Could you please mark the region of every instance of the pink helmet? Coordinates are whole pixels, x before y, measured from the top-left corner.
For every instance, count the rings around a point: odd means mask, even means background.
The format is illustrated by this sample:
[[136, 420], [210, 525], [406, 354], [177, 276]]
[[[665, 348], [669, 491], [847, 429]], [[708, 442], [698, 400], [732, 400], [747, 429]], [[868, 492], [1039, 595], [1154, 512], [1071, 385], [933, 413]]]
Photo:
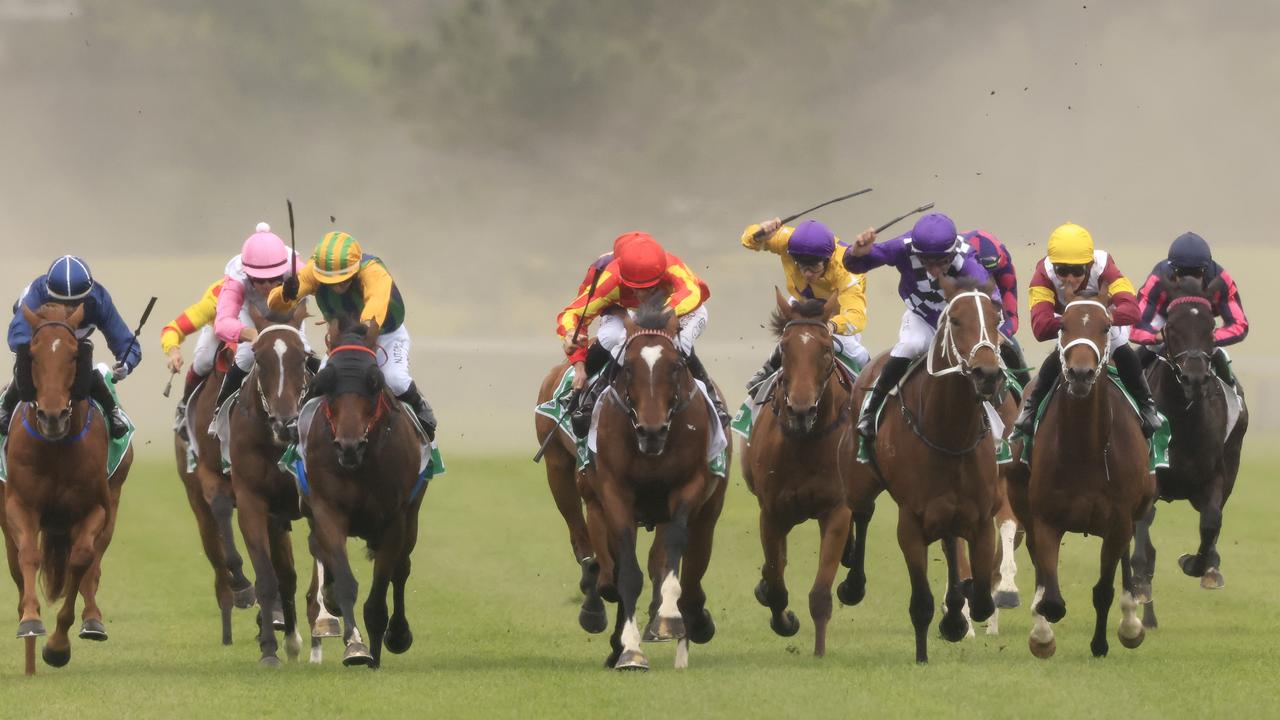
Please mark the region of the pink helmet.
[[247, 238], [242, 247], [241, 262], [246, 273], [249, 277], [261, 279], [273, 279], [285, 275], [289, 268], [290, 253], [280, 237], [271, 232], [270, 227], [266, 222], [260, 222], [256, 227], [256, 232]]

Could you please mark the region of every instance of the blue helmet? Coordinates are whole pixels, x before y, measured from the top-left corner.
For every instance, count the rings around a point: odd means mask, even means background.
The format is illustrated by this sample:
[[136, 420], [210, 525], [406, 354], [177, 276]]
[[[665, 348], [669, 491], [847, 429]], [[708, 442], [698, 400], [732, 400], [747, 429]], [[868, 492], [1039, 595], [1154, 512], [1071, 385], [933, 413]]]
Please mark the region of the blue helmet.
[[1175, 239], [1170, 248], [1168, 255], [1168, 260], [1175, 268], [1190, 269], [1208, 269], [1213, 263], [1211, 252], [1208, 244], [1202, 237], [1193, 232], [1186, 232]]
[[59, 258], [52, 263], [45, 276], [45, 288], [50, 298], [61, 301], [78, 301], [88, 296], [94, 288], [94, 282], [88, 265], [78, 257], [67, 255]]

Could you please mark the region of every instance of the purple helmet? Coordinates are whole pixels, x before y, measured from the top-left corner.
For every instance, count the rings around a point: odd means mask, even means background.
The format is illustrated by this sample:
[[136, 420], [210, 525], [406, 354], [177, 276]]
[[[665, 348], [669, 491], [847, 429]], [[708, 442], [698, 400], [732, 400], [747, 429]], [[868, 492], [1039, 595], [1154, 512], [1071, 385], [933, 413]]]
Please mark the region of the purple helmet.
[[957, 231], [955, 223], [945, 214], [937, 213], [932, 213], [924, 216], [917, 221], [911, 233], [912, 243], [915, 252], [923, 254], [942, 254], [952, 252], [957, 242]]
[[833, 255], [835, 248], [835, 241], [833, 232], [821, 222], [814, 220], [807, 220], [794, 230], [788, 241], [787, 252], [795, 258], [808, 258], [826, 260]]

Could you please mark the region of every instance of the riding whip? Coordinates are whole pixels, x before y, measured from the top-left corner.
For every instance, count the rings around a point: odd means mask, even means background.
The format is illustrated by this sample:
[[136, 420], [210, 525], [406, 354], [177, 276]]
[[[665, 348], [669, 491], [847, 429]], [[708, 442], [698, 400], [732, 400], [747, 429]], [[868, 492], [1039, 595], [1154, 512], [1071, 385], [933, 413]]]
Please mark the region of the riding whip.
[[[781, 225], [785, 225], [790, 222], [809, 213], [832, 204], [861, 195], [871, 192], [874, 189], [869, 187], [864, 189], [832, 199], [810, 208], [781, 219]], [[759, 240], [767, 235], [763, 230], [758, 230], [752, 237], [753, 240]]]
[[[597, 264], [581, 313], [578, 318], [572, 340], [572, 344], [576, 346], [582, 329], [589, 305], [597, 287], [599, 279], [604, 269], [603, 265]], [[543, 440], [538, 451], [533, 458], [534, 462], [538, 464], [563, 421], [563, 417]], [[578, 406], [581, 391], [574, 391], [567, 405], [567, 412], [572, 413]]]
[[874, 233], [878, 234], [895, 224], [915, 214], [925, 212], [933, 208], [935, 203], [931, 202], [920, 206], [876, 228]]

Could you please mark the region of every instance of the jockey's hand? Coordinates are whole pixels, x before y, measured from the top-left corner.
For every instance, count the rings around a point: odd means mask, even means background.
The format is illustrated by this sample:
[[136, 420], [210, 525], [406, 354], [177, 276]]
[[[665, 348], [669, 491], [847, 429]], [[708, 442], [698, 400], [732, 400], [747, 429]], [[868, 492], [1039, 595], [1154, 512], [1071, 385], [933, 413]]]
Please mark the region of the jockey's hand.
[[877, 236], [874, 228], [870, 228], [857, 236], [853, 244], [849, 246], [848, 252], [852, 253], [856, 257], [861, 257], [869, 254]]
[[245, 326], [241, 328], [239, 336], [241, 342], [254, 343], [258, 337], [258, 331], [254, 328]]
[[573, 392], [581, 392], [585, 387], [587, 379], [587, 374], [584, 362], [578, 362], [573, 365], [575, 373], [572, 385]]
[[570, 355], [580, 348], [587, 347], [589, 340], [585, 333], [577, 333], [577, 340], [574, 339], [574, 334], [566, 334], [563, 339], [563, 348], [566, 355]]
[[1164, 339], [1163, 330], [1157, 330], [1154, 336], [1157, 343], [1163, 343]]
[[127, 377], [132, 370], [126, 362], [117, 362], [112, 369], [112, 381], [118, 383]]
[[298, 279], [296, 273], [291, 273], [284, 281], [282, 285], [282, 293], [284, 301], [292, 303], [297, 300], [300, 290], [300, 284]]
[[778, 217], [761, 222], [759, 228], [766, 238], [771, 235], [779, 229], [782, 225], [781, 219]]
[[833, 336], [839, 334], [837, 325], [833, 321], [828, 321], [827, 326], [830, 332]]
[[168, 351], [167, 356], [167, 366], [172, 375], [180, 372], [184, 364], [181, 349], [176, 346]]

